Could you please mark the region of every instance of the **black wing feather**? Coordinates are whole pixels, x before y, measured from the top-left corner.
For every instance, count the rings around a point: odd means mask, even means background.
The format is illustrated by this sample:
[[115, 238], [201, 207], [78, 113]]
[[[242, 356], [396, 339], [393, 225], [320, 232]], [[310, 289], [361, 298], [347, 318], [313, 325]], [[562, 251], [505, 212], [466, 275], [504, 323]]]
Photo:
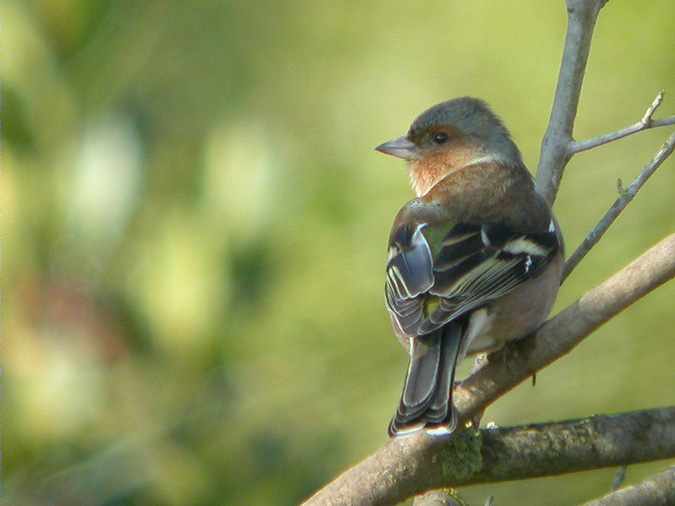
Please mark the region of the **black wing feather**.
[[[386, 302], [393, 319], [404, 334], [414, 336], [428, 334], [461, 315], [506, 294], [522, 283], [538, 275], [561, 247], [554, 226], [544, 233], [520, 233], [503, 224], [483, 224], [459, 224], [453, 227], [443, 239], [436, 255], [432, 258], [431, 249], [422, 232], [424, 226], [403, 225], [393, 236], [390, 259], [387, 265]], [[434, 295], [440, 302], [434, 310], [425, 315], [425, 300]]]

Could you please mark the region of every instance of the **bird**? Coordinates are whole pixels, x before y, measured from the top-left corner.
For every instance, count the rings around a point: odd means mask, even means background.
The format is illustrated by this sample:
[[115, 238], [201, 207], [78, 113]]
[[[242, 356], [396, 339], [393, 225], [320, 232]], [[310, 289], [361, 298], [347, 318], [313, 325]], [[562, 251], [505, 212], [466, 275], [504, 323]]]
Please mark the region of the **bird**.
[[406, 161], [415, 198], [404, 205], [395, 217], [389, 238], [385, 275], [385, 304], [394, 332], [410, 357], [399, 405], [387, 429], [390, 437], [405, 436], [422, 430], [433, 436], [453, 434], [459, 421], [451, 398], [457, 364], [468, 355], [498, 350], [507, 342], [527, 336], [536, 330], [549, 314], [560, 286], [564, 253], [562, 233], [549, 205], [539, 193], [517, 146], [502, 121], [482, 99], [461, 96], [435, 105], [416, 117], [406, 135], [376, 146], [377, 151]]

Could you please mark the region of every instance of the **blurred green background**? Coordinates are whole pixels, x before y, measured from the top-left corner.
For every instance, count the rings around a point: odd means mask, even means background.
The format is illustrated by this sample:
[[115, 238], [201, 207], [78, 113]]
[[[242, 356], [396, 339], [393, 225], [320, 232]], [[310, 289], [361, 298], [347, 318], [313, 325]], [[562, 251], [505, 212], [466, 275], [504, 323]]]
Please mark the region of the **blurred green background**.
[[[394, 213], [411, 195], [402, 163], [373, 152], [374, 145], [403, 133], [417, 113], [443, 99], [469, 94], [488, 100], [512, 130], [530, 168], [535, 167], [555, 85], [566, 21], [563, 1], [316, 2], [308, 0], [277, 2], [82, 0], [3, 0], [0, 4], [0, 76], [2, 80], [2, 165], [0, 199], [3, 252], [3, 434], [4, 500], [11, 505], [292, 505], [386, 442], [386, 425], [397, 403], [406, 363], [383, 309], [383, 268], [386, 238]], [[488, 409], [484, 420], [511, 425], [674, 404], [673, 340], [675, 284], [670, 283], [612, 320], [570, 355], [539, 374], [536, 388], [523, 385]], [[602, 12], [593, 45], [576, 127], [577, 138], [586, 138], [637, 121], [660, 88], [669, 92], [658, 116], [675, 112], [675, 2], [661, 0], [648, 2], [611, 1]], [[669, 134], [662, 128], [577, 156], [569, 166], [556, 207], [571, 252], [616, 196], [617, 176], [629, 183]], [[558, 310], [674, 230], [675, 159], [669, 159], [560, 291]], [[466, 489], [463, 494], [471, 504], [480, 504], [492, 493], [498, 506], [522, 504], [572, 504], [608, 492], [614, 469], [596, 472]], [[629, 468], [629, 484], [668, 465], [662, 462]]]

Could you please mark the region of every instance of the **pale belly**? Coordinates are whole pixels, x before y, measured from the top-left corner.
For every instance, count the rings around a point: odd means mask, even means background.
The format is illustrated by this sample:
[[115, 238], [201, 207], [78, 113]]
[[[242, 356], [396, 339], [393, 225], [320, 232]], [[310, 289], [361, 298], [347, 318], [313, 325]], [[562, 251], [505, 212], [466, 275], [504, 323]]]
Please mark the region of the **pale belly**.
[[547, 317], [551, 310], [557, 294], [562, 266], [562, 259], [558, 256], [542, 275], [525, 283], [487, 309], [475, 312], [470, 319], [465, 352], [467, 355], [484, 352], [493, 351], [502, 347], [506, 342], [524, 337], [535, 331]]

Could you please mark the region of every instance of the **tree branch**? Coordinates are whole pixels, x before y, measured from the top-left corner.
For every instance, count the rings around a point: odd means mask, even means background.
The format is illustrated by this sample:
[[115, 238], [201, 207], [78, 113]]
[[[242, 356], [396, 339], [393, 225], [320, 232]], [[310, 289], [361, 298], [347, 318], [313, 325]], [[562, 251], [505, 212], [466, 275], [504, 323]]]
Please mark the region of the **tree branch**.
[[456, 387], [452, 397], [461, 417], [465, 420], [529, 377], [534, 373], [570, 351], [594, 330], [640, 298], [675, 276], [675, 233], [662, 240], [628, 265], [601, 284], [590, 291], [544, 324], [535, 335], [516, 342], [491, 356], [487, 364]]
[[630, 185], [626, 190], [622, 191], [620, 195], [615, 201], [592, 231], [588, 234], [581, 244], [566, 262], [563, 274], [562, 281], [566, 278], [591, 249], [602, 237], [619, 215], [632, 200], [648, 179], [656, 170], [672, 153], [675, 148], [675, 134], [672, 134], [667, 140], [651, 161], [645, 166], [640, 174]]
[[[535, 335], [512, 344], [491, 356], [487, 364], [455, 388], [453, 399], [461, 419], [465, 421], [537, 371], [568, 352], [600, 325], [648, 293], [675, 276], [675, 234], [671, 234], [637, 259], [543, 325]], [[429, 481], [433, 467], [442, 469], [445, 474], [458, 478], [475, 476], [482, 468], [481, 460], [476, 458], [476, 445], [480, 445], [479, 433], [466, 431], [447, 439], [427, 437], [422, 433], [389, 441], [385, 446], [359, 464], [348, 470], [307, 501], [308, 505], [350, 504], [354, 505], [393, 504], [415, 493], [448, 485], [453, 482], [439, 483]], [[425, 460], [429, 454], [438, 456], [440, 450], [444, 460]], [[513, 461], [508, 465], [517, 467], [520, 463]]]
[[362, 482], [352, 482], [353, 488], [325, 489], [307, 501], [305, 505], [328, 505], [347, 504], [355, 506], [395, 504], [425, 489], [557, 475], [606, 467], [675, 457], [675, 407], [670, 407], [613, 415], [595, 416], [577, 420], [503, 428], [464, 431], [450, 438], [432, 438], [425, 436], [416, 436], [394, 440], [365, 462], [371, 467], [378, 466], [379, 480], [373, 480], [366, 491], [361, 488]]
[[628, 467], [629, 466], [623, 465], [616, 472], [612, 482], [611, 491], [615, 491], [619, 489], [625, 481]]
[[666, 506], [675, 504], [675, 467], [671, 467], [666, 470], [636, 485], [625, 488], [611, 493], [599, 499], [586, 503], [585, 506], [631, 506], [635, 505], [646, 506]]
[[459, 500], [449, 492], [444, 490], [434, 490], [415, 497], [412, 506], [465, 506], [464, 502]]
[[574, 154], [591, 149], [628, 136], [637, 133], [650, 129], [664, 126], [675, 125], [675, 115], [670, 117], [654, 121], [653, 116], [655, 112], [662, 103], [664, 92], [661, 90], [658, 94], [641, 119], [641, 120], [629, 126], [615, 132], [608, 133], [585, 141], [572, 141], [568, 147], [569, 153]]
[[[309, 499], [305, 504], [348, 504], [353, 505], [394, 504], [416, 493], [443, 486], [534, 477], [675, 456], [675, 407], [611, 417], [603, 416], [576, 421], [511, 428], [457, 431], [451, 438], [431, 438], [421, 432], [409, 437], [392, 440], [361, 463], [348, 470]], [[600, 325], [649, 292], [675, 276], [675, 237], [674, 233], [543, 325], [535, 335], [512, 344], [492, 356], [487, 364], [456, 387], [453, 400], [461, 420], [465, 422], [529, 376], [568, 352]], [[639, 122], [624, 129], [585, 141], [575, 142], [572, 134], [594, 27], [600, 10], [608, 0], [567, 0], [568, 25], [557, 87], [546, 134], [543, 140], [537, 175], [537, 189], [550, 204], [554, 202], [566, 164], [574, 154], [653, 127], [675, 124], [675, 118], [652, 120], [664, 96], [660, 93]], [[592, 247], [653, 172], [673, 150], [671, 140], [614, 205], [573, 256], [574, 263], [567, 263], [567, 275]]]
[[600, 10], [608, 0], [566, 0], [568, 15], [568, 23], [562, 60], [552, 109], [547, 130], [542, 143], [537, 174], [537, 189], [551, 205], [554, 202], [565, 166], [572, 155], [569, 150], [581, 89], [595, 24]]
[[671, 125], [675, 125], [675, 116], [657, 120], [652, 119], [654, 114], [662, 102], [664, 93], [660, 91], [639, 121], [623, 129], [583, 141], [573, 141], [573, 130], [594, 28], [599, 12], [608, 0], [566, 0], [568, 15], [568, 23], [562, 60], [552, 109], [546, 133], [542, 142], [537, 175], [537, 189], [551, 205], [553, 204], [566, 166], [573, 155], [648, 129]]

